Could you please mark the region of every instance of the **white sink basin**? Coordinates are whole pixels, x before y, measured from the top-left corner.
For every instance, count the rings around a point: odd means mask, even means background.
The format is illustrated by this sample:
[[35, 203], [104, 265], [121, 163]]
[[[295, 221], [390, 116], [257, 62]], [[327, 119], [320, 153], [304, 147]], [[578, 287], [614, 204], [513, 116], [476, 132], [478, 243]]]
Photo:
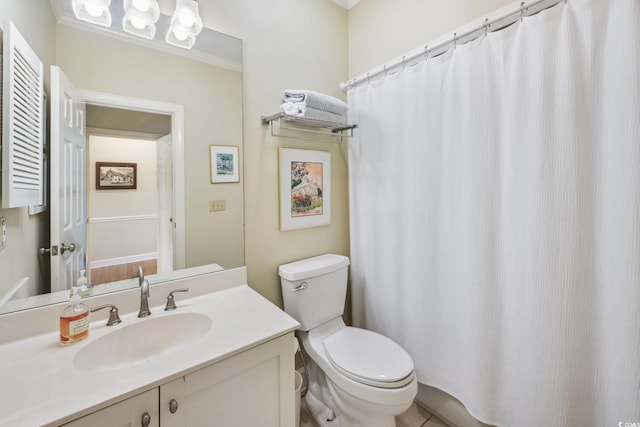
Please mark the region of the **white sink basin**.
[[[198, 313], [178, 313], [160, 317], [151, 317], [134, 324], [119, 328], [89, 343], [74, 356], [73, 363], [79, 370], [95, 372], [113, 370], [132, 366], [179, 349], [195, 341], [204, 335], [211, 327], [211, 320], [208, 316]], [[91, 340], [91, 333], [87, 339]]]

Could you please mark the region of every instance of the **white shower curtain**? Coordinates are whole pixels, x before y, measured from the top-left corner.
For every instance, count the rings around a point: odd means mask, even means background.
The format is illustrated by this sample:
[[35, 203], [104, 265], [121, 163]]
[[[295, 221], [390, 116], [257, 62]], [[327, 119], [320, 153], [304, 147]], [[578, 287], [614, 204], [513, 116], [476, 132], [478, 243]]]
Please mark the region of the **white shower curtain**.
[[387, 334], [405, 347], [413, 356], [419, 380], [456, 396], [481, 421], [502, 426], [612, 426], [640, 422], [640, 17], [638, 0], [571, 0], [533, 16], [382, 80], [349, 90], [350, 121], [359, 125], [349, 146], [351, 214], [351, 271], [354, 323]]

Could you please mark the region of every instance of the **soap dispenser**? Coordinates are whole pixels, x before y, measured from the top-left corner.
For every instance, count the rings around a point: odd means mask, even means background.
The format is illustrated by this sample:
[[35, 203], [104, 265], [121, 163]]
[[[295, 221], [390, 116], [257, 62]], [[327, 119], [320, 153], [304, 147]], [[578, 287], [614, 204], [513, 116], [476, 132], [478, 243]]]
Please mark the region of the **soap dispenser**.
[[92, 291], [92, 286], [88, 284], [88, 281], [86, 275], [86, 270], [80, 270], [80, 274], [77, 281], [77, 286], [79, 289], [78, 294], [83, 297], [90, 295]]
[[89, 332], [89, 309], [87, 305], [81, 302], [81, 297], [79, 293], [80, 287], [73, 287], [72, 290], [73, 295], [68, 306], [64, 309], [60, 315], [60, 344], [65, 345], [82, 340], [88, 336]]

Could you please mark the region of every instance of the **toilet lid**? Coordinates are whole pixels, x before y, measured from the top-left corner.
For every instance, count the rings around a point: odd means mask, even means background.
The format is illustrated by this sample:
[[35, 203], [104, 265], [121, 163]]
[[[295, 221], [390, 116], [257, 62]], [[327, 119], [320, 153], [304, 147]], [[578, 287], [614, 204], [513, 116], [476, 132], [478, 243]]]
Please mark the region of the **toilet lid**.
[[369, 385], [388, 388], [401, 387], [410, 382], [413, 378], [414, 365], [411, 356], [395, 342], [380, 334], [359, 328], [347, 327], [328, 337], [323, 343], [328, 357], [334, 367], [344, 375], [358, 382]]

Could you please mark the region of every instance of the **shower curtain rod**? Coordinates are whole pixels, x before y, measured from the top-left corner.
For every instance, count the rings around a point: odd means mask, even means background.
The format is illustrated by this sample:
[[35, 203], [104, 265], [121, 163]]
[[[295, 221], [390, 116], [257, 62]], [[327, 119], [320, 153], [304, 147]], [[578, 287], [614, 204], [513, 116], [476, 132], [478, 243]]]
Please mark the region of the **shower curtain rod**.
[[[464, 44], [470, 41], [474, 40], [482, 34], [486, 34], [490, 31], [497, 31], [511, 25], [526, 16], [533, 15], [541, 11], [552, 7], [562, 2], [567, 3], [568, 0], [535, 0], [531, 2], [522, 2], [519, 8], [513, 11], [493, 19], [486, 18], [482, 25], [473, 28], [459, 35], [454, 32], [453, 36], [432, 46], [426, 45], [422, 51], [401, 58], [374, 71], [367, 72], [345, 82], [340, 83], [340, 89], [345, 92], [361, 84], [370, 82], [374, 78], [384, 74], [383, 79], [400, 71], [390, 72], [400, 66], [404, 69], [408, 66], [418, 65], [416, 59], [422, 60], [437, 56], [444, 53], [460, 44]], [[490, 29], [496, 24], [500, 25], [494, 30]]]

